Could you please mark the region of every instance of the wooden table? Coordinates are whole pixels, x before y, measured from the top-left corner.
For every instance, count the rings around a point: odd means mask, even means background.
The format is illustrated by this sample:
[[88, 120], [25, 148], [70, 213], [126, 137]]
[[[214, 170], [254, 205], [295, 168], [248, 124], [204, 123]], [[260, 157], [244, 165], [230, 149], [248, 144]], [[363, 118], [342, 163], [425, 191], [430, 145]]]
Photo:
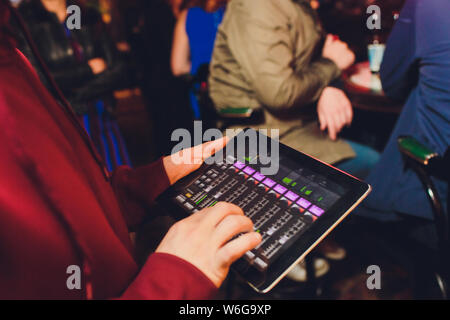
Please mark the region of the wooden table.
[[402, 111], [402, 104], [392, 100], [385, 95], [382, 89], [381, 82], [379, 76], [371, 73], [368, 62], [364, 62], [356, 64], [343, 74], [344, 88], [354, 108], [372, 112], [398, 114]]

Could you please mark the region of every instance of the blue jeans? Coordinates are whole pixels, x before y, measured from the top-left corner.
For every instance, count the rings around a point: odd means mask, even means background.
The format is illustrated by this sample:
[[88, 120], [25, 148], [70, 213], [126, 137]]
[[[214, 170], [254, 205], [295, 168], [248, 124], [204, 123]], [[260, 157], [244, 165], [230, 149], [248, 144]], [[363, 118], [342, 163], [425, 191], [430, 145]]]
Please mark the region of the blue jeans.
[[380, 154], [375, 150], [370, 147], [351, 141], [347, 140], [345, 141], [350, 144], [356, 155], [356, 157], [348, 160], [344, 160], [333, 165], [334, 166], [360, 179], [365, 179], [368, 175], [370, 171], [380, 159]]

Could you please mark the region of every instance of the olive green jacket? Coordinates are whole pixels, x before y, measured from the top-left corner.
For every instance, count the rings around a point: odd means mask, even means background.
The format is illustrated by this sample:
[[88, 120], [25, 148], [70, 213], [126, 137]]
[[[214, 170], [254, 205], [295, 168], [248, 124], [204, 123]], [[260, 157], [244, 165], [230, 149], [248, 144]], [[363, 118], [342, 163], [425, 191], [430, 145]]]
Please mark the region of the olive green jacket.
[[217, 109], [248, 107], [254, 109], [265, 108], [265, 123], [254, 128], [280, 129], [280, 141], [298, 150], [312, 155], [328, 163], [333, 163], [355, 155], [348, 144], [342, 141], [333, 142], [317, 128], [316, 111], [311, 105], [318, 100], [323, 89], [340, 76], [340, 71], [333, 61], [321, 57], [323, 41], [323, 33], [314, 11], [306, 0], [230, 0], [226, 13], [217, 35], [210, 70], [209, 86], [211, 97]]

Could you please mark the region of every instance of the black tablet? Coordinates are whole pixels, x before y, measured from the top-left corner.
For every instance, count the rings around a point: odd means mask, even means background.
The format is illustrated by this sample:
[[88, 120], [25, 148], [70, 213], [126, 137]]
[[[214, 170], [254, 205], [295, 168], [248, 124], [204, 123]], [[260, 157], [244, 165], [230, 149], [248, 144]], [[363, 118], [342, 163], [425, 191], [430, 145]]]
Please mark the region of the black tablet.
[[242, 208], [246, 215], [253, 221], [255, 230], [261, 234], [263, 239], [260, 245], [233, 264], [232, 269], [251, 285], [258, 292], [265, 293], [272, 289], [280, 280], [316, 246], [368, 195], [371, 189], [369, 185], [333, 167], [286, 146], [252, 129], [246, 129], [231, 139], [225, 149], [207, 160], [200, 169], [178, 182], [160, 197], [159, 201], [167, 206], [181, 218], [207, 207], [213, 206], [220, 201], [231, 202]]

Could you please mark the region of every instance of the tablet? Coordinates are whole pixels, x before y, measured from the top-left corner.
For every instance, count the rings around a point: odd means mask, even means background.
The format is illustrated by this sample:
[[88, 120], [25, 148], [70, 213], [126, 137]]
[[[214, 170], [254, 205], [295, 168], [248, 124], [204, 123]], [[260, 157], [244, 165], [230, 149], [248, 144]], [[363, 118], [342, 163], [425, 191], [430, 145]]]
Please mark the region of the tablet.
[[278, 282], [318, 244], [368, 195], [371, 189], [369, 185], [333, 167], [284, 145], [252, 129], [246, 129], [231, 139], [226, 148], [205, 161], [201, 168], [175, 184], [158, 199], [181, 218], [208, 207], [214, 206], [219, 201], [231, 202], [242, 208], [245, 214], [253, 221], [255, 231], [262, 235], [262, 243], [256, 248], [246, 253], [243, 257], [233, 264], [231, 269], [244, 279], [258, 292], [265, 293], [272, 289]]

